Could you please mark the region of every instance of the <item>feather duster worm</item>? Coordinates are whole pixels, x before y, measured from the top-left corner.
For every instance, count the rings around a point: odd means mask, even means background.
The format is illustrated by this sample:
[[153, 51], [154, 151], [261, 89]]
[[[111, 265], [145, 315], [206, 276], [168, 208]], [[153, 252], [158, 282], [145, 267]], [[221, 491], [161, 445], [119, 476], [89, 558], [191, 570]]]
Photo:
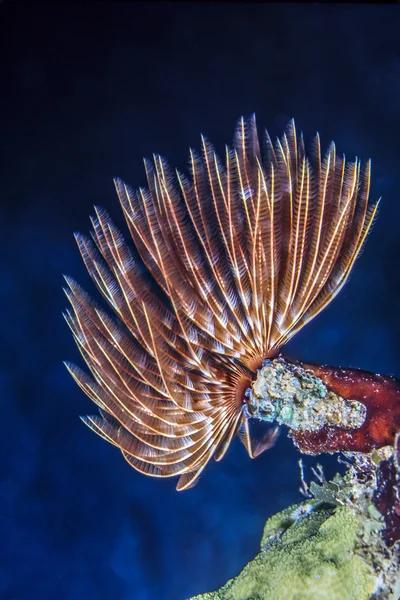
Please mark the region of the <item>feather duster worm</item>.
[[[323, 158], [317, 134], [310, 157], [306, 153], [302, 136], [296, 133], [294, 120], [274, 145], [265, 133], [265, 156], [261, 152], [254, 117], [238, 122], [232, 149], [227, 147], [222, 161], [206, 138], [201, 137], [201, 154], [190, 151], [190, 178], [170, 168], [165, 160], [156, 154], [153, 163], [145, 161], [148, 189], [135, 190], [117, 178], [115, 185], [135, 247], [160, 291], [153, 286], [105, 210], [97, 209], [93, 222], [93, 240], [79, 234], [75, 237], [89, 273], [116, 316], [112, 318], [68, 277], [66, 293], [71, 305], [65, 316], [92, 376], [69, 364], [68, 368], [80, 387], [99, 407], [101, 415], [82, 417], [87, 426], [119, 448], [132, 467], [150, 476], [180, 476], [177, 489], [189, 488], [212, 457], [220, 461], [238, 432], [251, 458], [273, 443], [277, 431], [272, 429], [263, 442], [255, 445], [249, 433], [249, 416], [256, 416], [247, 391], [264, 360], [275, 358], [284, 344], [333, 299], [345, 283], [368, 234], [377, 210], [377, 204], [369, 205], [370, 163], [348, 162], [337, 154], [333, 142]], [[331, 450], [314, 440], [309, 451]], [[307, 435], [306, 425], [299, 435]]]

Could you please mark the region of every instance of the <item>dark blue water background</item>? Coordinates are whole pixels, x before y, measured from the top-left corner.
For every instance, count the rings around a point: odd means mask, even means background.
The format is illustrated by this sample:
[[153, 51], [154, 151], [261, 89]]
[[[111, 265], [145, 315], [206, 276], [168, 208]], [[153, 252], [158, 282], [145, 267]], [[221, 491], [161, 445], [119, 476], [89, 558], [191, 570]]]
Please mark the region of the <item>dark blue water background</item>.
[[[1, 234], [0, 277], [1, 314], [0, 555], [0, 598], [6, 600], [183, 600], [194, 594], [214, 589], [236, 574], [257, 551], [263, 523], [270, 514], [299, 499], [298, 454], [284, 434], [273, 449], [252, 462], [237, 440], [222, 463], [211, 463], [194, 489], [181, 493], [175, 492], [175, 481], [146, 478], [128, 467], [118, 451], [90, 432], [77, 418], [94, 408], [73, 383], [62, 364], [63, 358], [83, 364], [60, 313], [66, 304], [62, 291], [64, 271], [92, 291], [71, 232], [88, 232], [93, 203], [106, 207], [119, 226], [124, 227], [111, 177], [120, 176], [134, 185], [145, 185], [142, 157], [158, 151], [181, 169], [185, 169], [189, 145], [198, 146], [201, 131], [222, 151], [231, 138], [237, 117], [256, 112], [259, 126], [267, 126], [275, 138], [293, 115], [308, 141], [318, 128], [324, 147], [334, 138], [339, 152], [373, 159], [372, 199], [384, 195], [380, 216], [349, 282], [338, 298], [288, 345], [285, 352], [297, 358], [400, 375], [400, 150], [400, 6], [211, 4], [35, 2], [0, 3]], [[335, 467], [332, 461], [324, 461], [331, 475]]]

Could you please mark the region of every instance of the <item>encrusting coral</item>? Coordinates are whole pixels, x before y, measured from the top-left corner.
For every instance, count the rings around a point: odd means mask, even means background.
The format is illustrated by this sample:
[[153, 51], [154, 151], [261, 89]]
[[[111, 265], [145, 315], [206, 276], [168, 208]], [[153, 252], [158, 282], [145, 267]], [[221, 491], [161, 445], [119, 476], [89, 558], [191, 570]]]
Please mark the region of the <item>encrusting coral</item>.
[[[381, 490], [380, 473], [389, 463], [394, 465], [400, 456], [397, 444], [394, 448], [377, 451], [370, 455], [348, 454], [349, 468], [344, 476], [336, 475], [332, 481], [325, 481], [321, 469], [315, 471], [318, 480], [309, 486], [303, 481], [303, 491], [307, 497], [303, 503], [288, 508], [268, 519], [262, 536], [260, 553], [248, 564], [238, 576], [228, 582], [218, 591], [195, 596], [192, 600], [346, 600], [397, 600], [400, 596], [400, 550], [399, 543], [386, 544], [385, 540], [393, 534], [387, 519], [387, 506], [383, 506], [383, 515], [378, 510]], [[390, 479], [392, 487], [398, 485], [400, 470]]]
[[369, 600], [377, 584], [379, 577], [365, 559], [357, 553], [358, 532], [361, 528], [361, 524], [355, 513], [347, 508], [316, 508], [309, 514], [294, 521], [291, 516], [314, 506], [308, 502], [307, 509], [302, 505], [294, 505], [272, 517], [266, 524], [260, 553], [243, 570], [237, 577], [231, 580], [218, 591], [197, 596], [191, 600], [275, 600], [279, 599], [292, 600]]

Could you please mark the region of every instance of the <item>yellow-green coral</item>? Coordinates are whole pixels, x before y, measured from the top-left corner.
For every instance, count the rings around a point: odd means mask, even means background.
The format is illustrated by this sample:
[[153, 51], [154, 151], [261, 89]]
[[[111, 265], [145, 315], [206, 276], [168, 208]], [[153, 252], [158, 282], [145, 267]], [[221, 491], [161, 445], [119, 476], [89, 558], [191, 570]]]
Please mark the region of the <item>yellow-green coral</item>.
[[381, 534], [386, 522], [373, 503], [378, 468], [381, 460], [385, 460], [394, 450], [389, 448], [380, 450], [371, 454], [346, 453], [347, 470], [343, 476], [338, 474], [330, 481], [326, 480], [319, 465], [313, 470], [316, 480], [309, 487], [305, 481], [302, 467], [302, 490], [307, 499], [303, 503], [292, 506], [269, 518], [265, 525], [261, 543], [261, 552], [242, 571], [238, 576], [230, 580], [218, 591], [197, 596], [193, 600], [400, 600], [400, 542], [388, 547]]
[[281, 599], [290, 600], [369, 600], [378, 583], [379, 576], [360, 550], [364, 517], [357, 513], [351, 506], [331, 507], [325, 505], [318, 507], [318, 501], [311, 500], [299, 505], [293, 506], [270, 518], [266, 523], [261, 544], [261, 552], [243, 570], [237, 577], [231, 580], [218, 591], [197, 596], [195, 600], [277, 600]]

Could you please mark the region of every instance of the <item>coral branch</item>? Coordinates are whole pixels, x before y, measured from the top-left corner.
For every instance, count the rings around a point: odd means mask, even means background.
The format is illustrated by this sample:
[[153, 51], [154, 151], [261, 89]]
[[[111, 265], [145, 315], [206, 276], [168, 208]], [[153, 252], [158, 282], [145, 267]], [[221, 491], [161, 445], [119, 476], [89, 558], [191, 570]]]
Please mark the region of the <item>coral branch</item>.
[[400, 380], [393, 377], [374, 374], [356, 369], [345, 369], [294, 362], [281, 356], [276, 359], [265, 361], [246, 398], [249, 414], [253, 417], [266, 421], [275, 421], [288, 427], [293, 441], [302, 452], [309, 454], [331, 453], [343, 451], [366, 452], [394, 444], [396, 434], [400, 431]]
[[303, 364], [304, 368], [314, 373], [330, 391], [339, 395], [345, 399], [350, 399], [363, 403], [367, 410], [365, 421], [359, 428], [349, 429], [326, 425], [319, 432], [291, 432], [292, 439], [302, 452], [316, 454], [323, 452], [349, 451], [366, 452], [386, 446], [393, 446], [395, 439], [396, 433], [400, 432], [400, 380], [391, 376], [385, 376], [356, 369], [345, 369], [307, 364]]

